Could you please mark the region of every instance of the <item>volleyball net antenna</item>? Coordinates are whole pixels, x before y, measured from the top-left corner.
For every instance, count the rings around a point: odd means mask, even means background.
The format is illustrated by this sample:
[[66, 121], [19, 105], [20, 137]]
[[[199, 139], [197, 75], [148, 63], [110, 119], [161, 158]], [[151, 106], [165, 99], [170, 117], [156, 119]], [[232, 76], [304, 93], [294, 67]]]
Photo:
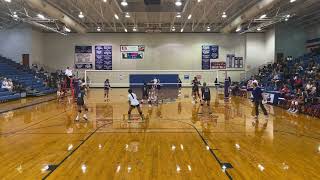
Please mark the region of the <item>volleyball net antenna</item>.
[[[201, 83], [205, 82], [209, 86], [215, 86], [217, 82], [223, 84], [225, 78], [226, 72], [231, 78], [235, 77], [239, 77], [239, 74], [243, 71], [209, 70], [86, 70], [83, 76], [87, 84], [91, 87], [104, 87], [104, 83], [107, 78], [110, 83], [111, 87], [142, 87], [146, 83], [148, 85], [152, 85], [154, 79], [159, 80], [160, 87], [178, 87], [180, 83], [182, 87], [191, 87], [192, 80], [196, 77]], [[179, 81], [180, 78], [181, 84]]]

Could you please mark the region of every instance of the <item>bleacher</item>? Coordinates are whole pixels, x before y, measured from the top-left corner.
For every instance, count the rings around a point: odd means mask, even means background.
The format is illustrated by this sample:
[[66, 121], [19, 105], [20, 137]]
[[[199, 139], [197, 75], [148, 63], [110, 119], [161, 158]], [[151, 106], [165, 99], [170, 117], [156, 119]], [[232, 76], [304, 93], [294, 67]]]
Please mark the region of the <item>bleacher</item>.
[[[21, 97], [20, 94], [20, 93], [11, 92], [5, 89], [1, 88], [0, 89], [0, 102], [4, 102], [6, 101], [19, 99]], [[2, 83], [1, 80], [0, 83]]]
[[[17, 63], [13, 61], [6, 58], [0, 56], [0, 76], [2, 76], [11, 79], [16, 82], [20, 84], [26, 89], [28, 97], [29, 96], [39, 96], [44, 95], [51, 94], [56, 92], [56, 89], [52, 88], [46, 87], [42, 79], [39, 78], [34, 76], [34, 72], [31, 69], [24, 67]], [[11, 95], [7, 98], [13, 98], [11, 93]]]

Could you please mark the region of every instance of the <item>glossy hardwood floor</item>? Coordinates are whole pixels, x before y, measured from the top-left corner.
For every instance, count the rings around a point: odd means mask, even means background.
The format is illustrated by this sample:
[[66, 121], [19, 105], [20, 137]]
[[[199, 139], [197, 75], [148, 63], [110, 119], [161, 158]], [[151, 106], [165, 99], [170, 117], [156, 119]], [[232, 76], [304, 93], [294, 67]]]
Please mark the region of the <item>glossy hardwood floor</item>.
[[132, 122], [128, 123], [126, 115], [128, 109], [126, 89], [112, 89], [110, 102], [103, 102], [103, 89], [91, 89], [88, 96], [89, 115], [89, 121], [74, 122], [76, 114], [76, 106], [67, 102], [60, 103], [53, 101], [1, 114], [0, 119], [0, 179], [162, 179], [293, 179], [320, 179], [320, 119], [313, 118], [308, 116], [291, 114], [282, 109], [270, 106], [266, 106], [270, 114], [269, 118], [259, 117], [259, 121], [255, 121], [252, 116], [253, 105], [246, 99], [234, 97], [228, 102], [224, 102], [222, 95], [212, 89], [212, 98], [211, 107], [192, 105], [190, 95], [190, 89], [184, 88], [179, 98], [175, 100], [168, 100], [158, 106], [150, 107], [144, 104], [142, 108], [146, 117], [144, 122], [140, 121], [135, 110]]

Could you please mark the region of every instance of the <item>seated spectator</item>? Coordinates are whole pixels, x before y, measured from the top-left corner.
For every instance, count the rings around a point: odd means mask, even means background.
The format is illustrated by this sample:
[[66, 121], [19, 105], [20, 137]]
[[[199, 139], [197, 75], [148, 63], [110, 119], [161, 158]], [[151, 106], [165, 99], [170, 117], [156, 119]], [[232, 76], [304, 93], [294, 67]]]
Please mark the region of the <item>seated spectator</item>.
[[281, 88], [280, 92], [283, 98], [286, 98], [290, 96], [290, 88], [289, 90], [288, 85], [284, 85], [282, 89]]
[[7, 88], [10, 92], [12, 92], [14, 87], [13, 84], [12, 80], [10, 79], [6, 82], [8, 82], [7, 85], [8, 83]]
[[8, 81], [5, 77], [2, 82], [1, 88], [6, 89], [8, 89]]
[[294, 79], [294, 86], [297, 92], [299, 88], [300, 90], [303, 86], [303, 82], [301, 78], [297, 76], [295, 76]]

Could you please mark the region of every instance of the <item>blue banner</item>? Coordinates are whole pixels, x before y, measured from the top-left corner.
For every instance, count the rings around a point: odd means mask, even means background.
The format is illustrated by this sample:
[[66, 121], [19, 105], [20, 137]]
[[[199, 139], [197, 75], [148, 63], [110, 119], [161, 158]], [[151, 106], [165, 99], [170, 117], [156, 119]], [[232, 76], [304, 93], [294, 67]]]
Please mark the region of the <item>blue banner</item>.
[[112, 70], [112, 46], [105, 46], [101, 45], [99, 46], [95, 46], [95, 69], [98, 70]]
[[202, 48], [202, 69], [205, 70], [209, 70], [210, 68], [210, 60], [217, 59], [219, 58], [219, 46], [213, 45], [203, 45]]

